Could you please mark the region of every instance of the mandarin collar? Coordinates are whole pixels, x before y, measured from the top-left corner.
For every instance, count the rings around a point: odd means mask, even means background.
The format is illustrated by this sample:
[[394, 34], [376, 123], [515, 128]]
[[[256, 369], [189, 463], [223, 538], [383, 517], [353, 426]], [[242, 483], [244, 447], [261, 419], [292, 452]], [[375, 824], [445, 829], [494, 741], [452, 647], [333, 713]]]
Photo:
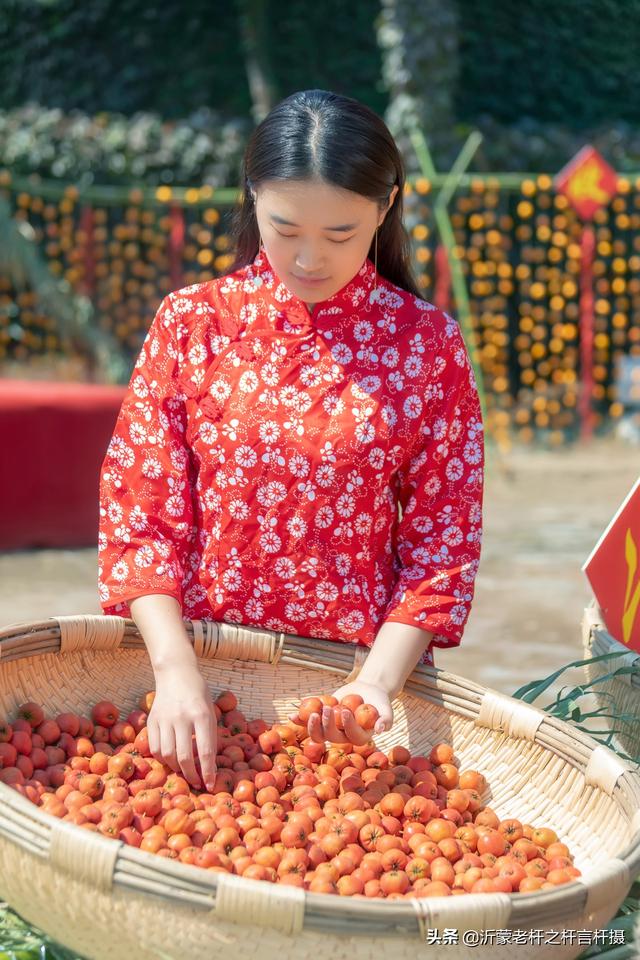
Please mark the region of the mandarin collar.
[[276, 273], [269, 260], [265, 250], [261, 248], [253, 261], [247, 268], [247, 278], [254, 288], [256, 296], [263, 300], [271, 318], [278, 325], [291, 323], [297, 327], [326, 327], [331, 325], [332, 320], [353, 312], [368, 314], [376, 307], [382, 280], [371, 260], [367, 257], [358, 271], [347, 283], [330, 297], [315, 303], [313, 311], [309, 310], [306, 302], [292, 292]]

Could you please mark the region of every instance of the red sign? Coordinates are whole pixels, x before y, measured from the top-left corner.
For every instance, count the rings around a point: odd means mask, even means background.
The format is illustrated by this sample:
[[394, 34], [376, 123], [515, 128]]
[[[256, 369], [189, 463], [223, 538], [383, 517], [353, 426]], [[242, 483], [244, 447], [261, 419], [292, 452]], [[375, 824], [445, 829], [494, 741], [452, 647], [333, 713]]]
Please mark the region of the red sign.
[[618, 176], [616, 172], [594, 147], [587, 145], [556, 175], [555, 184], [557, 192], [564, 194], [583, 220], [590, 220], [599, 208], [607, 205], [617, 190]]
[[632, 649], [640, 652], [640, 477], [600, 539], [583, 567], [601, 610], [608, 632], [617, 640]]

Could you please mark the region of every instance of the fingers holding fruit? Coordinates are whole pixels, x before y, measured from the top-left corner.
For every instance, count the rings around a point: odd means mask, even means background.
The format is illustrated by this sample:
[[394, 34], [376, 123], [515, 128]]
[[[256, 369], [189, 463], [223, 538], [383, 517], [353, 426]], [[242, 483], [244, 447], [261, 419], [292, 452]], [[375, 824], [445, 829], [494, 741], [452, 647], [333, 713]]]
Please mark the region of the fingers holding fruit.
[[337, 696], [329, 695], [307, 697], [302, 701], [297, 713], [290, 716], [290, 720], [295, 723], [306, 725], [309, 737], [316, 742], [350, 743], [356, 746], [362, 746], [370, 741], [374, 733], [379, 733], [391, 726], [393, 718], [393, 713], [387, 694], [379, 688], [371, 687], [370, 691], [362, 691], [378, 703], [366, 702], [362, 694], [353, 689], [355, 685], [351, 684], [336, 691]]

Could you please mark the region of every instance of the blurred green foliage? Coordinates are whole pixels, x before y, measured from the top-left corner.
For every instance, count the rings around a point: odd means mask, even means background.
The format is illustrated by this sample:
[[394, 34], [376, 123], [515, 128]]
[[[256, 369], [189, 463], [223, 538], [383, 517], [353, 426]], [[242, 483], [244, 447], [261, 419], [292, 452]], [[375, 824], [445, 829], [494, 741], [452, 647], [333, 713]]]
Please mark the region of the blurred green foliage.
[[[91, 0], [87, 4], [74, 0], [3, 0], [0, 12], [0, 105], [6, 108], [34, 102], [68, 111], [76, 108], [88, 113], [153, 111], [168, 119], [184, 117], [202, 107], [210, 107], [226, 118], [250, 115], [251, 102], [239, 28], [239, 7], [233, 2], [162, 0]], [[379, 111], [385, 110], [386, 98], [380, 80], [382, 64], [372, 23], [379, 10], [378, 0], [362, 0], [354, 5], [332, 0], [311, 4], [303, 0], [291, 0], [285, 5], [272, 0], [267, 5], [267, 35], [276, 87], [281, 98], [298, 89], [318, 87], [352, 95]]]
[[582, 130], [600, 123], [618, 120], [637, 125], [640, 120], [640, 3], [636, 0], [529, 0], [522, 4], [493, 0], [457, 0], [459, 15], [459, 51], [461, 70], [457, 91], [457, 114], [461, 120], [473, 121], [479, 114], [487, 114], [504, 123], [515, 123], [525, 116], [544, 122], [561, 123], [574, 130]]

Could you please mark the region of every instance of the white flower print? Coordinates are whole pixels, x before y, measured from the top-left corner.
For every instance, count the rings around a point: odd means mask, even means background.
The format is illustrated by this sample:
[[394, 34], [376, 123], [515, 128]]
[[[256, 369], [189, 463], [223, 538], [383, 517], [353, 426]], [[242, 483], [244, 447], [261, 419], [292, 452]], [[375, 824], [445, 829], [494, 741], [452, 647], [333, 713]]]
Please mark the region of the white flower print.
[[310, 396], [305, 391], [300, 391], [295, 400], [294, 408], [298, 414], [302, 415], [309, 410], [313, 402]]
[[315, 525], [322, 529], [325, 529], [329, 527], [333, 521], [334, 517], [334, 510], [328, 505], [324, 505], [318, 509], [314, 519]]
[[307, 477], [310, 471], [310, 464], [308, 458], [300, 454], [294, 454], [289, 460], [288, 465], [289, 469], [293, 476], [300, 477]]
[[288, 579], [292, 577], [295, 571], [295, 565], [292, 560], [286, 557], [278, 557], [274, 563], [274, 569], [277, 576], [284, 579]]
[[403, 411], [406, 416], [412, 419], [419, 417], [422, 411], [422, 402], [418, 396], [413, 394], [404, 401], [403, 407]]
[[319, 369], [310, 365], [304, 365], [300, 371], [300, 379], [303, 385], [308, 388], [317, 386], [321, 382], [322, 376]]
[[218, 512], [221, 508], [221, 497], [219, 493], [211, 489], [204, 490], [203, 501], [205, 506], [209, 512], [214, 513]]
[[202, 344], [195, 344], [188, 352], [188, 358], [190, 363], [195, 366], [204, 362], [207, 357], [206, 350]]
[[249, 507], [242, 499], [232, 499], [229, 504], [229, 512], [231, 517], [236, 520], [244, 520], [248, 518], [249, 514]]
[[359, 386], [364, 393], [369, 395], [375, 393], [380, 389], [382, 382], [379, 376], [372, 375], [362, 378], [359, 383]]
[[443, 592], [447, 591], [450, 587], [451, 579], [447, 571], [439, 571], [431, 578], [431, 585], [436, 591]]
[[147, 526], [148, 520], [147, 516], [143, 511], [140, 505], [137, 503], [129, 513], [128, 521], [131, 527], [138, 532], [143, 531]]
[[323, 407], [326, 413], [331, 416], [338, 416], [345, 410], [345, 403], [341, 398], [334, 394], [328, 394], [323, 400]]
[[348, 554], [343, 553], [336, 555], [335, 562], [337, 571], [343, 577], [347, 575], [351, 568], [352, 561]]
[[449, 526], [443, 533], [443, 541], [450, 547], [454, 547], [459, 545], [463, 540], [463, 534], [459, 527], [455, 526]]
[[394, 310], [401, 308], [403, 304], [403, 297], [399, 295], [396, 291], [387, 288], [379, 287], [378, 302], [382, 305]]
[[226, 589], [230, 592], [236, 592], [242, 587], [242, 579], [240, 571], [233, 568], [229, 568], [222, 574], [222, 581]]
[[120, 438], [114, 438], [108, 449], [109, 456], [113, 458], [122, 468], [127, 469], [132, 467], [135, 462], [135, 452]]
[[266, 507], [274, 506], [286, 499], [287, 491], [285, 485], [278, 481], [272, 481], [264, 485], [258, 486], [256, 496], [259, 503]]
[[259, 385], [259, 379], [255, 372], [248, 369], [247, 371], [243, 372], [238, 382], [239, 389], [244, 393], [250, 393], [255, 391]]
[[482, 458], [482, 452], [479, 444], [474, 441], [469, 441], [465, 446], [463, 452], [464, 459], [469, 463], [475, 465], [479, 463]]
[[171, 516], [176, 517], [180, 516], [184, 512], [185, 506], [185, 502], [183, 498], [180, 494], [175, 494], [168, 498], [166, 502], [165, 509]]
[[367, 321], [360, 321], [355, 324], [353, 332], [354, 338], [360, 342], [366, 342], [370, 340], [374, 332], [372, 325]]
[[426, 481], [425, 486], [425, 491], [426, 495], [432, 497], [436, 495], [440, 490], [442, 486], [442, 482], [438, 476], [434, 474]]
[[434, 420], [433, 427], [433, 435], [434, 439], [439, 440], [443, 439], [447, 433], [447, 423], [445, 419], [441, 417], [439, 417]]
[[422, 534], [427, 534], [431, 532], [433, 528], [433, 521], [430, 516], [423, 515], [413, 518], [412, 523], [413, 528], [418, 532]]
[[280, 549], [282, 542], [278, 534], [272, 530], [268, 530], [260, 536], [259, 541], [261, 548], [267, 553], [275, 553]]
[[454, 623], [459, 624], [463, 624], [467, 617], [467, 609], [465, 605], [461, 604], [457, 604], [450, 609], [450, 615]]
[[281, 388], [279, 392], [279, 397], [284, 406], [290, 407], [295, 404], [297, 393], [298, 392], [295, 386], [288, 385]]
[[336, 509], [339, 515], [346, 518], [352, 515], [355, 509], [355, 498], [351, 495], [345, 493], [339, 497], [336, 503]]
[[382, 407], [381, 414], [383, 420], [387, 425], [388, 427], [392, 428], [396, 425], [398, 416], [394, 408], [390, 405], [386, 405]]
[[264, 614], [264, 604], [255, 598], [250, 598], [245, 605], [245, 612], [250, 620], [259, 620]]
[[385, 460], [385, 454], [383, 449], [379, 447], [374, 447], [368, 454], [368, 461], [372, 468], [376, 470], [380, 470], [383, 468]]
[[356, 532], [361, 536], [367, 536], [370, 532], [372, 524], [372, 518], [370, 514], [365, 513], [361, 513], [354, 519], [354, 525]]
[[369, 443], [374, 441], [376, 436], [373, 424], [368, 421], [366, 421], [357, 425], [355, 431], [356, 438], [359, 443]]
[[280, 436], [280, 426], [274, 421], [270, 420], [261, 424], [259, 428], [259, 434], [264, 443], [272, 444], [276, 442]]
[[452, 457], [449, 461], [446, 467], [446, 477], [451, 481], [457, 481], [461, 479], [463, 475], [464, 469], [462, 461], [456, 457]]
[[211, 446], [217, 442], [218, 438], [218, 430], [215, 425], [207, 421], [199, 423], [198, 433], [204, 444]]
[[420, 373], [422, 369], [422, 360], [417, 355], [412, 355], [407, 357], [404, 363], [404, 370], [406, 375], [411, 378], [417, 377]]
[[286, 525], [288, 531], [293, 537], [298, 538], [304, 536], [307, 530], [307, 523], [301, 516], [295, 516], [290, 518]]
[[279, 382], [279, 377], [277, 369], [274, 363], [265, 363], [261, 370], [261, 376], [263, 381], [269, 386], [276, 386]]
[[482, 508], [480, 502], [474, 502], [470, 507], [468, 517], [470, 523], [476, 525], [480, 523], [482, 519]]
[[329, 581], [321, 581], [316, 585], [315, 592], [319, 599], [325, 602], [332, 602], [336, 600], [339, 595], [339, 591], [336, 585]]
[[459, 418], [456, 417], [451, 423], [449, 427], [448, 432], [449, 440], [454, 443], [460, 438], [462, 431], [462, 423]]
[[291, 621], [295, 623], [302, 621], [305, 616], [305, 609], [302, 604], [294, 602], [288, 602], [285, 607], [285, 616]]
[[335, 469], [330, 463], [324, 463], [317, 468], [315, 479], [318, 485], [325, 488], [330, 486], [334, 483], [335, 475]]
[[146, 399], [150, 393], [146, 382], [142, 376], [135, 376], [132, 382], [132, 391], [134, 395], [140, 399]]
[[387, 347], [382, 353], [381, 362], [386, 366], [391, 367], [395, 367], [399, 364], [400, 355], [398, 349], [394, 347]]
[[232, 388], [230, 383], [225, 379], [220, 378], [213, 381], [210, 387], [210, 395], [216, 400], [223, 402], [230, 396]]
[[362, 629], [364, 625], [364, 615], [359, 611], [353, 611], [337, 620], [339, 627], [346, 633], [353, 634]]
[[245, 468], [252, 468], [257, 462], [257, 454], [250, 446], [243, 444], [235, 450], [235, 458], [238, 463], [241, 466]]
[[111, 570], [111, 575], [117, 582], [124, 582], [127, 578], [129, 574], [129, 569], [127, 563], [121, 559], [114, 564]]
[[114, 502], [110, 502], [107, 508], [107, 515], [112, 525], [117, 525], [122, 521], [123, 517], [123, 511], [121, 506]]
[[336, 343], [331, 349], [332, 356], [337, 363], [344, 365], [349, 364], [353, 358], [353, 354], [350, 348], [344, 343]]
[[240, 320], [245, 324], [251, 324], [257, 318], [258, 312], [256, 304], [245, 304], [240, 311]]

